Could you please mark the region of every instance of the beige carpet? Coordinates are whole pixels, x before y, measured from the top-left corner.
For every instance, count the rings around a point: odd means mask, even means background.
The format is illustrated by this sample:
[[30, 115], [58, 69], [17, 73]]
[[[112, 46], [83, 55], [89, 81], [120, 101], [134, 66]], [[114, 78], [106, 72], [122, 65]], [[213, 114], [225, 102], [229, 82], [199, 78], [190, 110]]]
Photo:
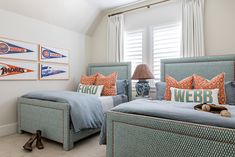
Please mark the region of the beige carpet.
[[70, 151], [64, 151], [61, 144], [51, 141], [43, 139], [43, 143], [45, 147], [43, 150], [38, 150], [35, 146], [35, 142], [34, 145], [34, 149], [32, 152], [28, 152], [23, 150], [22, 147], [25, 143], [30, 137], [30, 135], [28, 134], [15, 134], [10, 136], [2, 137], [0, 139], [0, 157], [105, 157], [105, 146], [100, 146], [98, 143], [98, 135], [95, 135], [76, 143], [74, 148]]

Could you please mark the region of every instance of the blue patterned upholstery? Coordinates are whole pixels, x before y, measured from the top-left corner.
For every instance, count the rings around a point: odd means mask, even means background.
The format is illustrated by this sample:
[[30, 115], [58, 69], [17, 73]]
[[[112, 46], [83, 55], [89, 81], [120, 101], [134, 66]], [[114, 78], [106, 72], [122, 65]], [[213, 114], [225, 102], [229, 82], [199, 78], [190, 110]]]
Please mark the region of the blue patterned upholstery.
[[107, 157], [235, 157], [235, 130], [217, 127], [196, 124], [164, 119], [146, 116], [130, 114], [115, 112], [109, 112], [107, 116]]
[[167, 59], [161, 60], [161, 81], [165, 82], [165, 75], [170, 75], [176, 79], [181, 80], [186, 77], [195, 74], [201, 75], [208, 79], [210, 79], [222, 72], [225, 72], [225, 81], [234, 81], [235, 73], [235, 55], [228, 55], [224, 56], [211, 56], [203, 57], [189, 58], [171, 59]]
[[[139, 115], [116, 112], [109, 112], [107, 115], [107, 157], [235, 157], [235, 130], [233, 129], [203, 125], [166, 119], [148, 116]], [[218, 73], [225, 72], [225, 81], [234, 81], [235, 69], [235, 55], [230, 55], [226, 56], [217, 56], [193, 58], [171, 59], [161, 61], [161, 81], [164, 82], [166, 73], [179, 80], [196, 73], [210, 79], [218, 74]]]
[[[65, 103], [61, 103], [34, 99], [18, 98], [17, 104], [18, 116], [18, 133], [22, 133], [24, 131], [31, 133], [35, 133], [37, 129], [42, 130], [42, 136], [49, 139], [62, 143], [64, 150], [71, 150], [73, 147], [75, 142], [100, 131], [100, 129], [88, 129], [77, 132], [74, 131], [70, 118], [70, 108], [69, 104]], [[119, 79], [126, 79], [130, 81], [131, 75], [131, 63], [115, 63], [113, 64], [93, 64], [89, 65], [88, 70], [88, 75], [94, 73], [99, 72], [105, 75], [116, 70], [119, 74]], [[131, 101], [131, 86], [130, 84], [128, 94]]]

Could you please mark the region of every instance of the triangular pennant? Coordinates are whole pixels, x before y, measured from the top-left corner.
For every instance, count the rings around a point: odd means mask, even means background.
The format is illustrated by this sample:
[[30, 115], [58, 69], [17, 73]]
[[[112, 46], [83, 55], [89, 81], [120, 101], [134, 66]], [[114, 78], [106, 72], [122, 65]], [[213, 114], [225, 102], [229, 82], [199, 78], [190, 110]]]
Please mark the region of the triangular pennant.
[[54, 69], [52, 67], [48, 66], [41, 65], [41, 78], [50, 76], [59, 74], [64, 73], [67, 71]]
[[11, 54], [27, 53], [30, 53], [34, 51], [27, 49], [23, 47], [18, 46], [4, 41], [0, 40], [0, 55]]
[[62, 53], [55, 52], [49, 49], [42, 47], [41, 48], [41, 59], [48, 59], [59, 58], [63, 58], [67, 56], [60, 54]]
[[0, 77], [3, 77], [12, 75], [21, 74], [25, 73], [34, 72], [34, 70], [24, 68], [15, 66], [13, 65], [2, 63], [0, 61]]

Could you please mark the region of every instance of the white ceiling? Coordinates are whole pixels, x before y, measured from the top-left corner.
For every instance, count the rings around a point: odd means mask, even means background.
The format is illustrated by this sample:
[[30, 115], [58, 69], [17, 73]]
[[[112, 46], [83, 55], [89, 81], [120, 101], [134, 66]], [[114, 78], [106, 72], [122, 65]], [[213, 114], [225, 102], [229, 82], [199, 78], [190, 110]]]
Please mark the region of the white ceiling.
[[17, 13], [26, 16], [46, 22], [55, 25], [78, 32], [85, 33], [98, 15], [101, 10], [108, 9], [133, 2], [137, 1], [139, 0], [0, 0], [0, 9], [1, 9]]

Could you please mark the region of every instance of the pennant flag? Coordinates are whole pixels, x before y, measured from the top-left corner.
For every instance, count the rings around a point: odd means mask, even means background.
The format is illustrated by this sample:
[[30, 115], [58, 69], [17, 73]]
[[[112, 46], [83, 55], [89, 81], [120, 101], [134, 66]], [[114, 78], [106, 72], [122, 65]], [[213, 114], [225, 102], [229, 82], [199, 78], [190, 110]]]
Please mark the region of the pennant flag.
[[52, 67], [48, 66], [41, 65], [41, 78], [45, 77], [59, 74], [64, 73], [67, 71], [61, 70], [54, 70]]
[[18, 46], [4, 41], [3, 41], [0, 40], [0, 55], [11, 54], [27, 53], [30, 53], [34, 51]]
[[11, 75], [22, 74], [24, 73], [35, 72], [32, 70], [24, 68], [11, 65], [3, 63], [0, 62], [0, 77], [2, 77]]
[[62, 58], [66, 57], [66, 56], [59, 53], [53, 51], [49, 49], [42, 47], [41, 48], [41, 59], [49, 59], [58, 58]]

